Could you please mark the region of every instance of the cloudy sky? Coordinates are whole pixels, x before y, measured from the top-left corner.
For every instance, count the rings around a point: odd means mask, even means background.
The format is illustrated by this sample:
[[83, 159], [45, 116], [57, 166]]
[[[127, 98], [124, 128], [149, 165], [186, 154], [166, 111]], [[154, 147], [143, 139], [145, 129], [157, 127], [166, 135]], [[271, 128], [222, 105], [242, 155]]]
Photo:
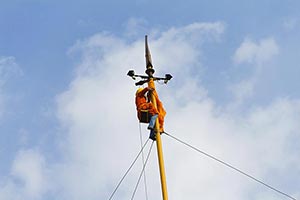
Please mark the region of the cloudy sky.
[[[204, 1], [131, 0], [127, 1], [81, 0], [74, 1], [32, 0], [0, 0], [0, 200], [84, 200], [108, 199], [118, 182], [140, 150], [140, 126], [136, 118], [134, 99], [136, 87], [133, 80], [126, 76], [128, 70], [133, 69], [140, 74], [145, 71], [144, 50], [144, 37], [147, 33], [154, 67], [158, 77], [170, 72], [174, 78], [167, 85], [157, 84], [157, 89], [167, 111], [165, 131], [235, 166], [300, 200], [300, 82], [298, 77], [300, 73], [300, 4], [298, 0]], [[162, 135], [169, 198], [176, 200], [216, 199], [231, 200], [288, 199], [283, 196], [189, 149], [166, 135]], [[161, 199], [155, 143], [146, 168], [147, 192], [149, 199]], [[130, 199], [142, 167], [141, 158], [130, 172], [115, 195], [115, 199]], [[141, 181], [134, 199], [145, 199], [144, 181]], [[144, 143], [149, 135], [145, 125], [140, 125]], [[150, 142], [146, 147], [145, 156], [150, 147]]]

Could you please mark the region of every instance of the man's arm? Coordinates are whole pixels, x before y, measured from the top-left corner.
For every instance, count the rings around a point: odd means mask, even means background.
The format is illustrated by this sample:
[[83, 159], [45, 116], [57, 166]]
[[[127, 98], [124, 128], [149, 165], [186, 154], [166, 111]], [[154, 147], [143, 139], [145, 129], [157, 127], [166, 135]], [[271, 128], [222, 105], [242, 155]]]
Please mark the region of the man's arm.
[[144, 96], [146, 92], [151, 91], [155, 90], [154, 89], [150, 87], [148, 87], [144, 88], [140, 93], [139, 91], [138, 96]]

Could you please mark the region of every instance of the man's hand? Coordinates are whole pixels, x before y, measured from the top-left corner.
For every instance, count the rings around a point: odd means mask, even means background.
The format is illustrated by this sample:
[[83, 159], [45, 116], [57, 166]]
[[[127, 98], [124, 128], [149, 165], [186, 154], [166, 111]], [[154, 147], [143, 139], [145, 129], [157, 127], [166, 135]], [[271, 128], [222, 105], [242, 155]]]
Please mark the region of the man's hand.
[[148, 91], [154, 91], [154, 88], [150, 87], [147, 87]]

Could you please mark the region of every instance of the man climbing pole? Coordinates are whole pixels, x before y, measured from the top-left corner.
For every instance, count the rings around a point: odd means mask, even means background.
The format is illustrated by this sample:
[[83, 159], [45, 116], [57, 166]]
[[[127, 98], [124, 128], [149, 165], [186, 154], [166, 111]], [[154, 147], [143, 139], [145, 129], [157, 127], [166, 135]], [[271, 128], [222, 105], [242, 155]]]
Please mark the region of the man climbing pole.
[[[147, 88], [139, 88], [136, 92], [136, 100], [135, 100], [137, 111], [138, 119], [143, 123], [149, 123], [148, 128], [149, 130], [150, 128], [150, 139], [155, 140], [155, 134], [154, 128], [157, 117], [159, 122], [160, 127], [159, 128], [159, 132], [162, 133], [164, 132], [164, 118], [166, 114], [166, 112], [161, 101], [159, 100], [158, 95], [154, 88], [150, 87], [145, 87]], [[154, 107], [152, 103], [149, 99], [148, 97], [150, 92], [151, 92], [156, 100], [157, 108]]]
[[165, 77], [157, 77], [153, 76], [155, 72], [153, 68], [151, 56], [147, 41], [147, 36], [145, 36], [145, 48], [146, 68], [145, 72], [147, 76], [143, 75], [139, 75], [135, 74], [134, 70], [129, 70], [127, 74], [129, 76], [135, 81], [137, 77], [143, 79], [135, 83], [136, 86], [141, 86], [146, 83], [148, 84], [148, 88], [141, 88], [136, 91], [136, 99], [135, 101], [137, 110], [138, 118], [141, 123], [149, 123], [150, 135], [150, 139], [155, 140], [156, 142], [160, 174], [161, 182], [161, 188], [163, 200], [168, 200], [167, 186], [166, 181], [166, 177], [165, 173], [163, 155], [161, 133], [165, 132], [164, 131], [164, 118], [167, 112], [164, 110], [162, 102], [159, 100], [158, 95], [155, 89], [154, 81], [163, 81], [166, 85], [173, 77], [169, 74], [165, 74]]

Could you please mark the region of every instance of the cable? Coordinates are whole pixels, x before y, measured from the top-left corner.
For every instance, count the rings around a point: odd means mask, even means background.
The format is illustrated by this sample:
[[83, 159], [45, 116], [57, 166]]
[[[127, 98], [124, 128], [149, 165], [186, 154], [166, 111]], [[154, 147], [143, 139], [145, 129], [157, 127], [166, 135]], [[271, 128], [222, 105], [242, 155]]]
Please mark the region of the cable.
[[109, 198], [109, 200], [111, 200], [113, 197], [115, 193], [119, 187], [122, 182], [125, 178], [135, 163], [140, 155], [147, 144], [149, 140], [149, 137], [147, 140], [140, 151], [136, 157], [133, 162], [123, 176], [117, 185], [115, 189]]
[[143, 166], [142, 170], [140, 174], [136, 185], [134, 191], [132, 195], [131, 200], [133, 200], [137, 189], [141, 178], [146, 166], [148, 160], [154, 143], [154, 141], [152, 141], [151, 146], [149, 151], [144, 165]]
[[[146, 175], [145, 171], [143, 172], [144, 182], [145, 192], [146, 200], [148, 200], [148, 194], [147, 190], [148, 192], [147, 187]], [[140, 139], [140, 143], [142, 149], [143, 140], [142, 136], [141, 123], [139, 123], [139, 127]], [[142, 150], [142, 157], [143, 165], [145, 164], [144, 153]]]
[[257, 182], [272, 190], [285, 196], [291, 199], [296, 200], [298, 200], [297, 199], [291, 196], [286, 193], [285, 193], [262, 181], [237, 168], [209, 154], [181, 140], [165, 132], [164, 132], [166, 135], [189, 147], [198, 152], [220, 163], [240, 173]]

